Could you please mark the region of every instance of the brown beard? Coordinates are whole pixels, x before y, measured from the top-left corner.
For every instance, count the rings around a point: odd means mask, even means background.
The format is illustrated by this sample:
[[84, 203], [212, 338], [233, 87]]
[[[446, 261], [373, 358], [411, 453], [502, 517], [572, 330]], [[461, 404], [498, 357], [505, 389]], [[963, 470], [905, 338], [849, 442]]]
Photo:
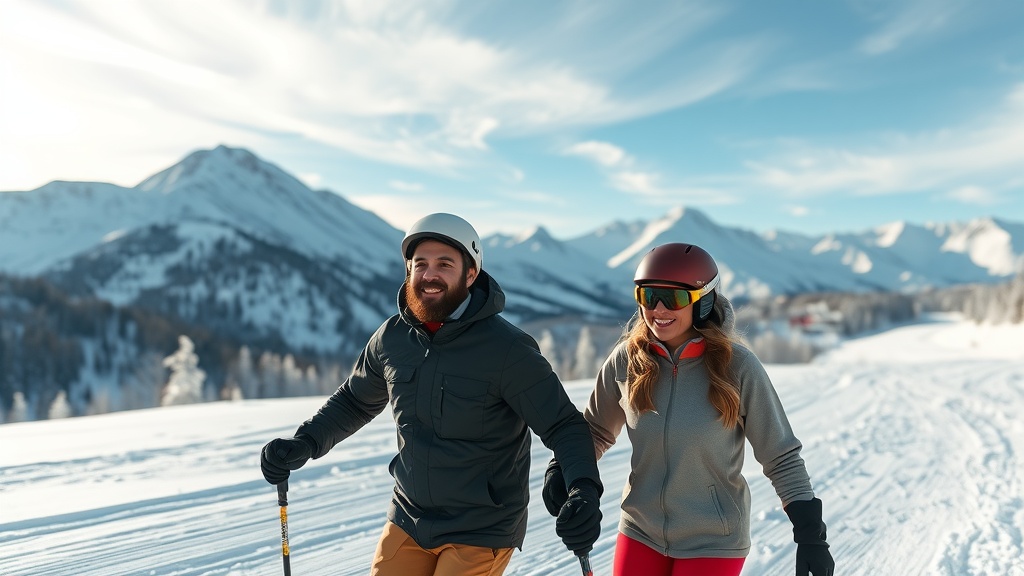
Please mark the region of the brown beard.
[[[407, 280], [405, 287], [405, 295], [408, 307], [414, 316], [421, 322], [442, 322], [464, 302], [469, 294], [467, 282], [467, 275], [464, 273], [457, 286], [449, 287], [442, 282], [427, 282], [419, 284], [414, 288], [411, 278]], [[419, 290], [428, 287], [435, 287], [443, 290], [443, 294], [440, 300], [429, 303], [422, 300]]]

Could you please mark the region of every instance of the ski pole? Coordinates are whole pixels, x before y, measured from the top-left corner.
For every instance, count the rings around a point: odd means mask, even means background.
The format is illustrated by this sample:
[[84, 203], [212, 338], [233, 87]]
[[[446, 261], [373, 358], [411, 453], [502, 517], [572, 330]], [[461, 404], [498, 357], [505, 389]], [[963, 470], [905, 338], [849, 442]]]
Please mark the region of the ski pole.
[[593, 547], [588, 547], [585, 549], [573, 552], [578, 556], [582, 571], [583, 576], [593, 576], [593, 573], [590, 562], [589, 554]]
[[287, 479], [277, 485], [278, 497], [278, 503], [280, 507], [281, 536], [284, 576], [291, 576], [290, 563], [290, 550], [288, 536], [287, 513], [287, 496], [288, 486]]

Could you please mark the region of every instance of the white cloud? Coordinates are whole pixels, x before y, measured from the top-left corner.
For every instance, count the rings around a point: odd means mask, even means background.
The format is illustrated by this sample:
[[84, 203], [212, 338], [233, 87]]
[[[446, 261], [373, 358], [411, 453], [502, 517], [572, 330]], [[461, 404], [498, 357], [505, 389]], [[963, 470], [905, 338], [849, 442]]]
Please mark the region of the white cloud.
[[609, 178], [609, 184], [614, 188], [637, 197], [641, 203], [654, 206], [701, 205], [724, 205], [736, 203], [736, 198], [733, 194], [726, 190], [714, 187], [667, 184], [663, 182], [664, 178], [659, 173], [638, 171], [618, 171], [611, 174]]
[[360, 195], [352, 194], [345, 197], [354, 204], [377, 215], [399, 230], [406, 230], [414, 223], [425, 215], [439, 211], [449, 211], [437, 207], [433, 200], [422, 195], [384, 194]]
[[982, 205], [991, 205], [997, 203], [998, 199], [990, 190], [982, 187], [969, 185], [960, 187], [950, 191], [944, 196], [947, 198], [967, 204]]
[[[257, 130], [299, 134], [366, 157], [404, 165], [449, 167], [457, 163], [453, 151], [463, 148], [487, 149], [486, 139], [506, 123], [518, 130], [536, 130], [606, 113], [615, 105], [605, 98], [606, 89], [563, 66], [521, 60], [517, 52], [462, 35], [442, 24], [447, 3], [416, 4], [388, 3], [387, 10], [356, 2], [326, 6], [316, 22], [249, 8], [241, 2], [220, 2], [205, 6], [200, 19], [191, 3], [118, 3], [118, 10], [83, 7], [75, 17], [26, 2], [14, 2], [8, 11], [22, 17], [1, 27], [6, 43], [23, 55], [18, 58], [40, 77], [63, 78], [77, 67], [76, 88], [97, 95], [91, 102], [69, 103], [72, 114], [83, 117], [106, 98], [118, 102], [130, 98], [154, 105], [148, 110], [137, 110], [124, 121], [143, 124], [155, 115], [180, 114]], [[7, 86], [38, 87], [40, 78], [23, 73]]]
[[805, 217], [810, 214], [810, 210], [807, 206], [799, 205], [789, 205], [784, 207], [785, 211], [790, 215], [796, 217]]
[[968, 125], [947, 128], [923, 134], [879, 137], [869, 150], [832, 149], [815, 142], [775, 142], [767, 158], [748, 161], [754, 184], [775, 189], [792, 196], [810, 196], [834, 193], [867, 195], [900, 193], [943, 189], [952, 190], [991, 189], [1012, 186], [1024, 162], [1024, 89], [1016, 85], [995, 112]]
[[419, 192], [424, 189], [423, 185], [419, 183], [408, 182], [397, 180], [393, 180], [389, 182], [389, 186], [394, 189], [405, 192]]
[[666, 184], [664, 176], [659, 172], [636, 167], [637, 160], [620, 147], [607, 142], [597, 141], [584, 141], [565, 148], [562, 154], [586, 158], [593, 162], [603, 170], [609, 187], [637, 198], [645, 204], [671, 206], [684, 202], [704, 204], [731, 204], [736, 200], [731, 194], [717, 188]]
[[964, 7], [961, 2], [944, 0], [918, 0], [909, 2], [880, 4], [887, 13], [878, 17], [884, 21], [880, 28], [861, 41], [860, 50], [869, 55], [881, 55], [898, 49], [904, 44], [914, 38], [935, 33], [946, 28], [949, 23], [954, 20], [957, 11]]
[[515, 190], [502, 193], [502, 197], [514, 200], [516, 205], [520, 205], [527, 203], [542, 206], [565, 206], [570, 203], [564, 198], [558, 195], [536, 190]]
[[316, 189], [321, 186], [323, 179], [321, 174], [317, 173], [300, 173], [296, 177], [311, 189]]
[[629, 157], [624, 150], [612, 144], [606, 142], [592, 141], [586, 141], [572, 145], [565, 149], [564, 154], [569, 155], [583, 157], [605, 167], [614, 167], [630, 161]]
[[[683, 5], [666, 7], [656, 19], [637, 14], [629, 2], [551, 11], [550, 31], [527, 42], [505, 42], [476, 33], [466, 24], [476, 12], [455, 1], [396, 2], [260, 3], [227, 0], [205, 4], [200, 12], [192, 2], [73, 1], [64, 10], [32, 0], [6, 0], [0, 26], [0, 72], [7, 102], [20, 103], [21, 124], [4, 121], [0, 141], [18, 138], [21, 149], [57, 147], [63, 159], [73, 150], [91, 147], [98, 155], [129, 147], [123, 142], [145, 142], [161, 150], [178, 150], [230, 141], [246, 147], [263, 138], [288, 135], [382, 162], [448, 173], [458, 171], [490, 151], [489, 141], [501, 136], [522, 136], [639, 117], [704, 98], [733, 84], [749, 65], [745, 40], [726, 50], [693, 50], [686, 74], [663, 76], [617, 93], [615, 82], [716, 21], [720, 10]], [[56, 175], [7, 145], [28, 180], [41, 172]], [[120, 182], [146, 175], [157, 166], [147, 165], [138, 174], [114, 176]], [[80, 166], [66, 170], [72, 178], [82, 178]], [[125, 164], [140, 166], [129, 149]], [[609, 41], [607, 26], [614, 26], [617, 34]], [[53, 141], [53, 131], [66, 143]], [[644, 38], [642, 47], [630, 40]]]
[[611, 185], [617, 189], [627, 192], [648, 196], [655, 196], [661, 194], [662, 190], [657, 183], [659, 176], [652, 173], [636, 171], [621, 171], [611, 174]]

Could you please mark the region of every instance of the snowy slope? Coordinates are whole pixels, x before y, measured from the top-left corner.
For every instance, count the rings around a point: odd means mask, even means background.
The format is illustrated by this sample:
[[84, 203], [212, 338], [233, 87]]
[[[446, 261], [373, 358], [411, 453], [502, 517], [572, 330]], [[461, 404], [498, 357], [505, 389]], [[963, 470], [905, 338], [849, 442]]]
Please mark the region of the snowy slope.
[[[800, 437], [816, 492], [823, 499], [833, 553], [842, 575], [1024, 575], [1024, 502], [1021, 498], [1024, 479], [1024, 346], [1024, 326], [980, 327], [944, 318], [851, 341], [811, 365], [767, 367]], [[258, 451], [268, 439], [289, 434], [320, 405], [322, 398], [208, 404], [0, 426], [0, 564], [5, 575], [281, 575], [276, 494], [259, 475]], [[289, 505], [293, 573], [305, 575], [364, 575], [383, 522], [392, 482], [385, 468], [396, 447], [392, 420], [384, 414], [326, 457], [293, 474]], [[786, 516], [758, 464], [749, 457], [745, 469], [753, 495], [753, 547], [744, 575], [791, 575], [794, 549]], [[515, 553], [507, 575], [579, 574], [578, 564], [554, 537], [552, 521], [538, 498], [542, 472], [549, 452], [534, 442], [530, 525], [524, 551]], [[599, 462], [609, 495], [604, 500], [604, 531], [593, 555], [595, 574], [609, 574], [617, 515], [617, 492], [627, 474], [630, 448], [624, 438]], [[592, 384], [583, 380], [566, 384], [572, 397], [582, 406]]]

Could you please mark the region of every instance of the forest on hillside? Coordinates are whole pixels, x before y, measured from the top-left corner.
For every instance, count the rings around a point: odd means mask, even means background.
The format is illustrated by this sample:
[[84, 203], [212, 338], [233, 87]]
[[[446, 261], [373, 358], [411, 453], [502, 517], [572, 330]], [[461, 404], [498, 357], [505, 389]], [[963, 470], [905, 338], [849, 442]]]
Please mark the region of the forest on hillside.
[[[187, 402], [331, 394], [347, 373], [353, 358], [310, 358], [282, 349], [256, 349], [217, 335], [202, 327], [133, 307], [119, 307], [94, 298], [71, 298], [43, 280], [0, 276], [0, 423], [95, 414]], [[1024, 323], [1024, 279], [1023, 275], [1002, 284], [974, 284], [914, 293], [824, 293], [781, 296], [736, 305], [736, 324], [747, 345], [766, 363], [805, 363], [846, 337], [911, 321], [927, 312], [958, 312], [979, 323]], [[627, 318], [619, 325], [600, 325], [573, 318], [554, 318], [524, 325], [563, 380], [593, 377], [621, 334]]]

